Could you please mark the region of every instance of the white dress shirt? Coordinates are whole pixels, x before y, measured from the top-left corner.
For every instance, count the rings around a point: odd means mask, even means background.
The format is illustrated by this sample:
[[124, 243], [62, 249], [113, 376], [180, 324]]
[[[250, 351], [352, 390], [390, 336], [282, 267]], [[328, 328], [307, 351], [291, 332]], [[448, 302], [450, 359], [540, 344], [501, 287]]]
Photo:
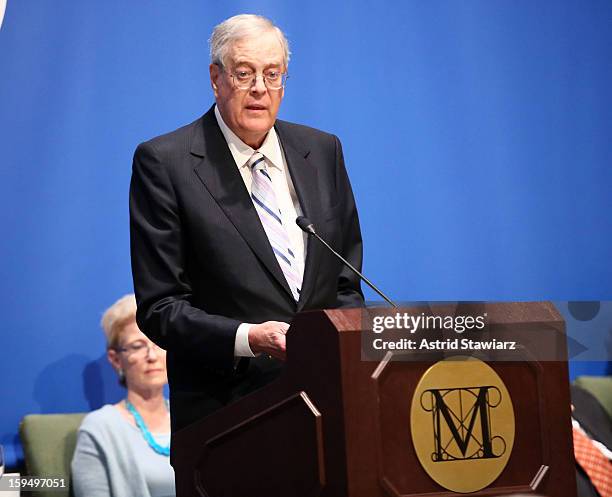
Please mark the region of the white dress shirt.
[[[306, 253], [306, 235], [295, 223], [296, 218], [303, 214], [298, 199], [276, 131], [272, 128], [270, 129], [258, 151], [264, 156], [273, 187], [283, 224], [288, 234], [292, 250], [295, 254], [296, 270], [299, 275], [303, 276]], [[247, 163], [256, 150], [246, 144], [225, 124], [217, 106], [215, 106], [215, 114], [217, 121], [244, 182], [249, 194], [251, 194], [252, 172]], [[249, 346], [248, 335], [252, 323], [242, 323], [238, 328], [235, 339], [234, 356], [239, 357], [254, 357], [253, 353]]]

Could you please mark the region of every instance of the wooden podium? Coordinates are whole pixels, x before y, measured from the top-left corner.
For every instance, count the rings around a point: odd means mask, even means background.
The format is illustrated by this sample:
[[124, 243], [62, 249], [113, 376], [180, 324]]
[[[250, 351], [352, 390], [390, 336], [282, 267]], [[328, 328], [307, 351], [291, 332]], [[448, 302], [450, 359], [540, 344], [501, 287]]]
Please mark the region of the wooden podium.
[[[324, 497], [441, 496], [460, 495], [437, 484], [424, 470], [413, 447], [410, 420], [412, 395], [419, 380], [433, 361], [362, 361], [362, 309], [307, 311], [297, 315], [287, 336], [287, 362], [278, 380], [176, 433], [173, 447], [178, 497]], [[492, 496], [516, 493], [532, 493], [554, 497], [576, 497], [567, 364], [565, 360], [538, 360], [535, 353], [530, 360], [488, 362], [507, 387], [511, 397], [516, 423], [515, 439], [508, 462], [499, 477], [487, 487], [470, 495]], [[556, 330], [565, 349], [564, 321], [551, 303], [501, 303], [481, 305], [488, 317], [488, 333], [537, 333], [540, 326]], [[420, 308], [405, 308], [398, 311], [421, 312]]]

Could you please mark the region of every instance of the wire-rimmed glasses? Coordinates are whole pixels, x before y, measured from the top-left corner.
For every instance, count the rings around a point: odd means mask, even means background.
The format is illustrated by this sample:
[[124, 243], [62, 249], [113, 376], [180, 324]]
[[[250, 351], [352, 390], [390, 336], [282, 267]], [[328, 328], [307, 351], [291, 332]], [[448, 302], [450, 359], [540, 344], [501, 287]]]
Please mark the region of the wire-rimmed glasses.
[[226, 71], [232, 80], [235, 88], [241, 90], [249, 90], [256, 81], [257, 77], [261, 76], [265, 85], [268, 90], [279, 90], [284, 87], [288, 78], [288, 74], [275, 69], [269, 69], [260, 74], [250, 70], [236, 70], [232, 72]]

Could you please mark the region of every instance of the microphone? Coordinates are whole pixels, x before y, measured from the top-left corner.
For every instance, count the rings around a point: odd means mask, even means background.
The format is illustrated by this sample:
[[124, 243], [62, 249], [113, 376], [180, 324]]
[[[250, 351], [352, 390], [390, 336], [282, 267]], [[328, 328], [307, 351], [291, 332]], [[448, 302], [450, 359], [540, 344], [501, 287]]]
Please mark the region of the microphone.
[[380, 290], [367, 278], [338, 253], [322, 238], [318, 235], [312, 222], [307, 218], [303, 216], [296, 217], [296, 224], [306, 233], [315, 237], [320, 242], [347, 266], [351, 270], [371, 288], [394, 308], [399, 307]]

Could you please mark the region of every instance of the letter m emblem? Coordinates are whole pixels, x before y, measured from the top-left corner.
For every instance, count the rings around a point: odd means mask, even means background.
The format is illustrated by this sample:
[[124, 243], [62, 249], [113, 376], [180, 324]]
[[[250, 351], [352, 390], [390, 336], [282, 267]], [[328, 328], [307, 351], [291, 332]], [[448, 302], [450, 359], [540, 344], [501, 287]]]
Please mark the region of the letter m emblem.
[[436, 462], [458, 460], [496, 458], [501, 456], [506, 448], [499, 454], [494, 454], [492, 441], [494, 437], [491, 431], [491, 409], [500, 404], [491, 405], [490, 398], [490, 391], [494, 390], [496, 394], [502, 395], [495, 386], [481, 386], [449, 389], [432, 389], [424, 391], [421, 397], [421, 405], [424, 410], [432, 413], [433, 433], [433, 445], [432, 460]]

